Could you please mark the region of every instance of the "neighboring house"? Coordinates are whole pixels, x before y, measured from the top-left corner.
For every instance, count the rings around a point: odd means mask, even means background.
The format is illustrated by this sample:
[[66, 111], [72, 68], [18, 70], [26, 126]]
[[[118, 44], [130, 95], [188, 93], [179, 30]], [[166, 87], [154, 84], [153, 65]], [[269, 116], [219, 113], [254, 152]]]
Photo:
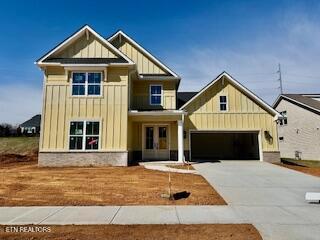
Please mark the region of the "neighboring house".
[[281, 157], [286, 158], [292, 158], [308, 160], [320, 160], [320, 94], [283, 94], [278, 97], [273, 106], [275, 109], [283, 115], [283, 119], [278, 121], [279, 148], [280, 146]]
[[32, 118], [26, 121], [19, 126], [22, 134], [26, 134], [30, 135], [39, 134], [40, 132], [41, 115], [39, 114], [32, 117]]
[[55, 166], [76, 165], [111, 165], [126, 166], [133, 161], [160, 160], [176, 160], [181, 162], [185, 159], [258, 159], [266, 161], [279, 161], [278, 141], [276, 121], [279, 117], [277, 112], [225, 72], [220, 75], [198, 93], [177, 93], [180, 82], [180, 77], [131, 38], [121, 31], [106, 39], [86, 25], [35, 62], [44, 71], [44, 92], [42, 128], [40, 142], [39, 165]]

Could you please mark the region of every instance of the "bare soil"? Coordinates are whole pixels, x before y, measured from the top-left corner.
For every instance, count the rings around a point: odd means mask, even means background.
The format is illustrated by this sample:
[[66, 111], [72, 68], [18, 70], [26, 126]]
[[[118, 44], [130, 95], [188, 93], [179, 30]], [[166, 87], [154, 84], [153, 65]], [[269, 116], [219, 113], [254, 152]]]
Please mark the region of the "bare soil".
[[164, 172], [146, 169], [142, 166], [122, 167], [69, 167], [59, 168], [37, 167], [37, 155], [22, 156], [10, 154], [12, 155], [2, 155], [0, 163], [0, 206], [58, 206], [67, 205], [72, 206], [103, 205], [225, 205], [226, 203], [223, 199], [202, 176], [191, 174], [171, 173], [172, 189], [172, 193], [177, 193], [186, 192], [191, 194], [181, 194], [182, 198], [173, 200], [162, 198], [160, 194], [168, 193], [168, 173]]
[[7, 240], [60, 240], [64, 239], [73, 240], [85, 240], [89, 239], [100, 240], [116, 239], [135, 240], [147, 239], [168, 240], [172, 239], [195, 240], [199, 239], [204, 240], [224, 239], [225, 240], [263, 240], [259, 233], [253, 225], [247, 224], [200, 224], [198, 225], [85, 225], [49, 226], [52, 232], [48, 233], [10, 233], [4, 232], [5, 227], [0, 227], [0, 239]]
[[299, 166], [290, 164], [282, 163], [278, 163], [275, 165], [277, 165], [288, 168], [294, 170], [298, 171], [311, 175], [315, 176], [320, 177], [320, 167], [315, 167]]

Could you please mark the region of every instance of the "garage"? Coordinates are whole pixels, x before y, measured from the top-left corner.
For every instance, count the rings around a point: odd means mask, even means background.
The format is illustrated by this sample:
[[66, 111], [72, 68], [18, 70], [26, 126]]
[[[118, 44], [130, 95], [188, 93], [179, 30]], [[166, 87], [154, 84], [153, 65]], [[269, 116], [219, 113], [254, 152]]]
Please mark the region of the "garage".
[[190, 131], [190, 155], [192, 161], [207, 160], [207, 161], [214, 160], [259, 160], [259, 143], [258, 132], [222, 132], [200, 131]]

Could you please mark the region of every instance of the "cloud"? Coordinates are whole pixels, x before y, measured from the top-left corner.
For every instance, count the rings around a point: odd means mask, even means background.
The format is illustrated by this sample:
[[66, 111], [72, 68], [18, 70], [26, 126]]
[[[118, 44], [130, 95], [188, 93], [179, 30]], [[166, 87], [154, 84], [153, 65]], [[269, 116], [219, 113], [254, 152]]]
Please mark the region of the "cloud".
[[6, 85], [2, 85], [0, 89], [0, 123], [19, 124], [27, 120], [33, 116], [41, 112], [42, 96], [42, 88], [29, 85], [17, 84], [8, 84]]
[[180, 90], [189, 91], [199, 90], [220, 73], [225, 70], [251, 90], [271, 104], [275, 99], [279, 93], [279, 84], [277, 71], [278, 63], [281, 63], [283, 83], [285, 92], [308, 93], [320, 93], [320, 70], [319, 66], [320, 58], [320, 32], [319, 23], [302, 14], [290, 14], [285, 15], [273, 32], [267, 32], [258, 36], [252, 35], [247, 37], [247, 41], [239, 43], [239, 47], [235, 50], [230, 48], [219, 49], [213, 45], [211, 46], [193, 46], [185, 49], [184, 54], [173, 55], [167, 59], [171, 59], [173, 68], [177, 72], [182, 76], [182, 80]]

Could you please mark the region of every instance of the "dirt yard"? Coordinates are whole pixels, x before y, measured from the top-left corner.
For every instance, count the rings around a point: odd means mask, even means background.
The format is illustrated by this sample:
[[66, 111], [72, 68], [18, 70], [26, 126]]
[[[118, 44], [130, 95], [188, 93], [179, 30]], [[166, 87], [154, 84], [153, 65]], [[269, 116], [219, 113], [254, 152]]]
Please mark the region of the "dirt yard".
[[219, 239], [230, 240], [261, 240], [262, 238], [253, 225], [247, 224], [218, 224], [199, 225], [90, 225], [78, 226], [80, 225], [57, 226], [49, 226], [52, 232], [48, 233], [4, 233], [5, 226], [0, 227], [0, 239], [7, 240], [41, 240], [48, 240], [73, 239], [82, 240], [93, 239], [97, 240], [116, 239], [127, 239], [125, 240], [145, 239], [170, 240], [168, 239], [209, 240]]
[[305, 173], [311, 175], [315, 176], [320, 177], [320, 167], [314, 167], [300, 166], [294, 165], [283, 163], [278, 163], [277, 165], [291, 169]]
[[9, 161], [0, 163], [0, 206], [46, 206], [77, 205], [81, 206], [90, 205], [198, 205], [222, 205], [226, 204], [222, 198], [208, 183], [202, 176], [190, 174], [171, 173], [172, 187], [172, 193], [180, 193], [185, 191], [191, 194], [182, 194], [178, 196], [187, 196], [189, 197], [176, 200], [170, 200], [165, 198], [161, 198], [161, 194], [168, 192], [168, 173], [159, 171], [149, 170], [141, 166], [123, 167], [93, 167], [79, 168], [75, 167], [61, 168], [42, 168], [37, 166], [36, 156], [33, 158], [29, 156], [29, 161], [20, 161], [14, 162], [14, 154]]

